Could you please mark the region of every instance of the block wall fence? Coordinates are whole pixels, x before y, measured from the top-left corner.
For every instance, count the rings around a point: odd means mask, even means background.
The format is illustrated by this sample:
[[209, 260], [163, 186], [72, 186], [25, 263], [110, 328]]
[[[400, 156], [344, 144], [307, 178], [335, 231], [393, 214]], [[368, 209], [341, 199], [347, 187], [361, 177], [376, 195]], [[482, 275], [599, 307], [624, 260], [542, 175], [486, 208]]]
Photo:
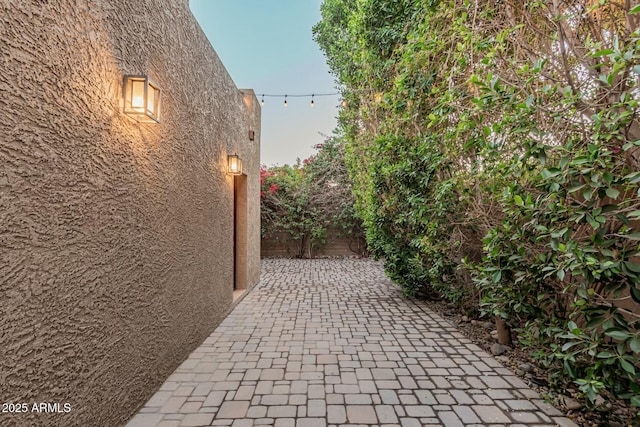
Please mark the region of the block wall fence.
[[304, 248], [301, 248], [301, 242], [292, 240], [288, 232], [281, 232], [267, 238], [263, 238], [261, 242], [261, 258], [292, 258], [297, 256], [301, 251], [305, 258], [342, 257], [364, 257], [368, 256], [368, 251], [365, 239], [362, 237], [349, 237], [343, 236], [335, 230], [329, 229], [327, 232], [326, 242], [313, 247], [312, 248], [307, 240]]

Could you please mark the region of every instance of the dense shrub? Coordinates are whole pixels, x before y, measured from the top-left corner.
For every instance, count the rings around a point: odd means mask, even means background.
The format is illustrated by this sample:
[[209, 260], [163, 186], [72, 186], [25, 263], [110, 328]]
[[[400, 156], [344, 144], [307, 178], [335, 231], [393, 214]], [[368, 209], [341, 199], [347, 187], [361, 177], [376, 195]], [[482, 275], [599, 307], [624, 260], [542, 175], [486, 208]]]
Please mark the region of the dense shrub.
[[599, 393], [610, 393], [640, 406], [638, 379], [640, 276], [638, 253], [640, 208], [639, 181], [640, 124], [638, 102], [640, 71], [639, 6], [605, 0], [551, 1], [324, 0], [321, 20], [313, 31], [341, 85], [346, 105], [341, 111], [339, 135], [347, 141], [347, 159], [354, 184], [357, 212], [362, 217], [372, 254], [384, 259], [387, 272], [409, 294], [432, 288], [469, 309], [508, 320], [539, 360], [553, 370], [556, 384], [574, 383], [592, 403]]
[[344, 144], [334, 138], [327, 138], [317, 154], [292, 166], [286, 165], [261, 168], [261, 233], [263, 238], [273, 237], [282, 232], [286, 232], [288, 240], [296, 244], [298, 257], [311, 257], [315, 249], [326, 243], [328, 229], [338, 231], [338, 237], [343, 236], [358, 239], [363, 235], [361, 222], [355, 215], [354, 206], [355, 200], [351, 190], [351, 182], [344, 163]]

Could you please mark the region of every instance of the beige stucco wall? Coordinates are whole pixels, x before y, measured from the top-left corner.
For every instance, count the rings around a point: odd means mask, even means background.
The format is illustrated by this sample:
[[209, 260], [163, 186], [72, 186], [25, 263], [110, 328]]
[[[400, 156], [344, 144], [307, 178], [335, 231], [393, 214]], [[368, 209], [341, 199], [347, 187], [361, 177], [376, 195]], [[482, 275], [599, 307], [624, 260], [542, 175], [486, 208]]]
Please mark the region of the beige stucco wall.
[[[254, 94], [243, 95], [236, 87], [191, 14], [187, 0], [0, 0], [0, 403], [70, 403], [71, 412], [59, 414], [0, 414], [0, 426], [116, 426], [124, 423], [178, 365], [212, 331], [232, 306], [233, 179], [225, 173], [226, 155], [235, 151], [243, 158], [248, 188], [249, 286], [259, 281], [259, 167], [260, 109]], [[162, 124], [140, 125], [121, 114], [122, 75], [146, 73], [163, 88]], [[255, 141], [248, 141], [249, 129], [256, 131]]]

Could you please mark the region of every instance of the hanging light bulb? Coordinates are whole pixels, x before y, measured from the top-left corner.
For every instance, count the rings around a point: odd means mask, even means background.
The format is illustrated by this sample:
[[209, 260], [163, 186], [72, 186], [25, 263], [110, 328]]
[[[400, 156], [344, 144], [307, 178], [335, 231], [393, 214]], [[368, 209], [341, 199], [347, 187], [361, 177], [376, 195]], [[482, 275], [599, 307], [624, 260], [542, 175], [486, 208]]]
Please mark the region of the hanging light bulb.
[[314, 94], [312, 94], [312, 98], [310, 104], [311, 107], [313, 108], [315, 106], [314, 99]]
[[289, 106], [288, 105], [287, 100], [287, 95], [285, 95], [284, 106], [285, 107]]
[[263, 94], [261, 102], [261, 106], [264, 106], [265, 104], [264, 96]]

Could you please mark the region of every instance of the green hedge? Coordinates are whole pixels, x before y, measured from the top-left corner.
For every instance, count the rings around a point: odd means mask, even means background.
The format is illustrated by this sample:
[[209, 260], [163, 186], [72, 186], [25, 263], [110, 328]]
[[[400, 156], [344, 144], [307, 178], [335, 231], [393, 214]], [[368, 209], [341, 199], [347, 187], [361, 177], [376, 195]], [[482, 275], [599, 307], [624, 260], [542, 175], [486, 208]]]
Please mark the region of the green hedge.
[[530, 1], [324, 0], [321, 19], [313, 32], [342, 88], [346, 105], [340, 113], [338, 135], [346, 141], [347, 161], [354, 185], [357, 213], [361, 217], [372, 254], [384, 259], [387, 272], [409, 295], [435, 289], [467, 310], [505, 318], [536, 357], [553, 372], [552, 382], [562, 387], [572, 383], [591, 403], [603, 392], [640, 406], [638, 378], [640, 277], [640, 233], [638, 84], [640, 77], [639, 5], [632, 8], [605, 0], [572, 2], [554, 8], [554, 2]]

